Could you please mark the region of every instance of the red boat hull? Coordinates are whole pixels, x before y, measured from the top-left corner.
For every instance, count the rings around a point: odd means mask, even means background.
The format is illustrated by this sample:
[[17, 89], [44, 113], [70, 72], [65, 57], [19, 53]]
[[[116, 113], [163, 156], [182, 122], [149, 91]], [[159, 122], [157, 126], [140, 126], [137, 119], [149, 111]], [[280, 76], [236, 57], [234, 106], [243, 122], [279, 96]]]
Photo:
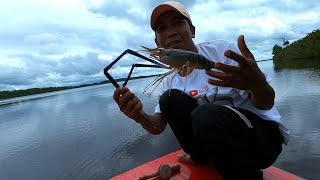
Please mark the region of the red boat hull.
[[[145, 175], [153, 173], [157, 171], [161, 165], [166, 164], [172, 166], [178, 163], [180, 164], [180, 171], [174, 173], [170, 179], [171, 180], [222, 180], [222, 178], [219, 174], [214, 168], [207, 166], [201, 166], [197, 165], [197, 166], [177, 161], [177, 155], [184, 153], [182, 149], [178, 151], [174, 152], [159, 158], [128, 171], [122, 174], [115, 176], [109, 180], [133, 180]], [[300, 180], [304, 179], [295, 175], [282, 170], [275, 167], [270, 167], [264, 170], [264, 180]], [[156, 178], [150, 178], [154, 180], [159, 180], [162, 178]]]

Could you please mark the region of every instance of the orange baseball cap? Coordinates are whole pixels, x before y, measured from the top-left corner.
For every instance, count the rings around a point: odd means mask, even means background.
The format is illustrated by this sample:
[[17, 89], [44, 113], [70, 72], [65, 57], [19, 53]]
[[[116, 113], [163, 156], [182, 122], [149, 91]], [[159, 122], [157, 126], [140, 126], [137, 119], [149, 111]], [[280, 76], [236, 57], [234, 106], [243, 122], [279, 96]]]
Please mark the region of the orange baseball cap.
[[156, 22], [159, 16], [164, 13], [170, 11], [176, 11], [180, 13], [185, 17], [192, 23], [190, 15], [183, 5], [178, 2], [172, 1], [167, 1], [157, 6], [153, 11], [151, 15], [150, 23], [153, 30], [155, 30], [155, 28]]

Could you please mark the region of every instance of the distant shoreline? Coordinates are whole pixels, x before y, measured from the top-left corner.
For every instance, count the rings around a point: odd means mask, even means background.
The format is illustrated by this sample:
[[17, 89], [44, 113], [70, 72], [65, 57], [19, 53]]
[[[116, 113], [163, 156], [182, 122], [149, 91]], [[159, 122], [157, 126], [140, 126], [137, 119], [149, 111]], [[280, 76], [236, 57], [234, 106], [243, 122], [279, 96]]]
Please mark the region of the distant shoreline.
[[277, 45], [274, 46], [272, 52], [273, 56], [273, 60], [276, 61], [302, 59], [319, 59], [320, 55], [320, 29], [316, 29], [309, 33], [304, 37], [290, 44], [289, 41], [284, 40], [283, 45], [284, 47]]
[[[112, 83], [108, 80], [104, 81], [103, 81], [96, 83], [88, 84], [84, 84], [76, 86], [69, 86], [53, 87], [35, 88], [26, 89], [22, 90], [4, 91], [0, 91], [0, 100], [4, 100], [7, 99], [20, 97], [32, 95], [40, 94], [44, 93], [60, 91], [64, 90], [80, 88], [84, 87], [93, 86]], [[130, 80], [136, 79], [140, 79], [150, 77], [157, 76], [159, 75], [151, 75], [149, 76], [145, 76], [131, 77]], [[124, 81], [127, 79], [125, 78], [120, 78], [115, 80], [118, 82]]]

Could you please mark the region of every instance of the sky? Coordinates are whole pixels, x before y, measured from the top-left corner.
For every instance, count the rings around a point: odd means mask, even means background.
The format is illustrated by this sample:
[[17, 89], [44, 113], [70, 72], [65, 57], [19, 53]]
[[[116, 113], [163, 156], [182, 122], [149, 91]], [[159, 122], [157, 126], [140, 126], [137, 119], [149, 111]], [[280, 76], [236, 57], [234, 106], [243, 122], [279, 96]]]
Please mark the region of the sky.
[[[47, 87], [54, 87], [85, 84], [99, 82], [107, 80], [103, 73], [103, 69], [126, 49], [131, 49], [137, 51], [141, 50], [140, 45], [156, 48], [154, 41], [154, 33], [150, 27], [150, 14], [155, 6], [165, 1], [153, 0], [133, 0], [129, 1], [117, 0], [0, 0], [0, 91]], [[272, 58], [272, 49], [275, 44], [282, 45], [283, 39], [287, 40], [291, 43], [305, 36], [312, 31], [320, 28], [320, 0], [220, 0], [185, 0], [180, 2], [189, 10], [196, 32], [195, 43], [219, 39], [223, 39], [232, 42], [236, 42], [238, 36], [243, 34], [249, 48], [254, 55], [256, 60]], [[141, 61], [135, 57], [128, 55], [117, 63], [111, 71], [113, 77], [125, 77], [133, 62]], [[148, 75], [148, 71], [141, 69], [134, 70], [136, 74]]]

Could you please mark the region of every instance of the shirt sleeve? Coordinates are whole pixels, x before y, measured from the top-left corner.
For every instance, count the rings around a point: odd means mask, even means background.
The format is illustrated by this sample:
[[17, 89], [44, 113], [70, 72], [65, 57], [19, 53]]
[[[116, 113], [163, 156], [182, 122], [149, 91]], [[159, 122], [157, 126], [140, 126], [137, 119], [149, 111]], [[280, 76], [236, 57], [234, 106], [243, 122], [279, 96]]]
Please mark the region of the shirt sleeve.
[[154, 114], [155, 113], [161, 113], [160, 107], [159, 103], [158, 103], [155, 108]]

